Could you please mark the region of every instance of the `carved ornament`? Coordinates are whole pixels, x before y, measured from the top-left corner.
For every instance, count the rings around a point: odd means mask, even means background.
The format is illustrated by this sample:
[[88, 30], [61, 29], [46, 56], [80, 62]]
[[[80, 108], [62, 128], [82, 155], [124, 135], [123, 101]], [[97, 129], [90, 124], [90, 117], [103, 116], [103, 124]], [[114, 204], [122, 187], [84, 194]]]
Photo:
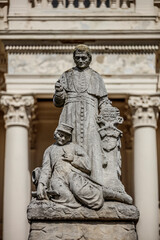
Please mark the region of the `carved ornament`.
[[34, 111], [34, 101], [35, 103], [33, 96], [29, 96], [13, 95], [3, 95], [0, 100], [1, 107], [4, 112], [5, 127], [16, 126], [14, 125], [20, 126], [29, 127], [29, 123]]
[[128, 103], [131, 108], [132, 112], [133, 126], [134, 128], [139, 127], [148, 126], [156, 128], [157, 126], [157, 119], [159, 114], [160, 104], [160, 96], [131, 96], [129, 99]]
[[[25, 42], [19, 45], [20, 44], [15, 44], [13, 45], [8, 42], [8, 44], [6, 41], [5, 48], [8, 53], [23, 53], [21, 54], [30, 53], [47, 53], [51, 54], [52, 53], [59, 54], [63, 53], [67, 54], [71, 54], [73, 51], [76, 45], [72, 44], [49, 44], [45, 45], [41, 44], [42, 45], [30, 44], [26, 45], [26, 43]], [[154, 53], [159, 49], [159, 45], [157, 44], [147, 45], [149, 44], [144, 45], [140, 44], [134, 45], [111, 45], [105, 44], [107, 45], [101, 44], [97, 44], [95, 45], [89, 45], [90, 50], [91, 48], [92, 53], [98, 54], [102, 54], [106, 53], [113, 54], [119, 53], [119, 54], [123, 53], [128, 54], [139, 53], [143, 54], [150, 53]]]

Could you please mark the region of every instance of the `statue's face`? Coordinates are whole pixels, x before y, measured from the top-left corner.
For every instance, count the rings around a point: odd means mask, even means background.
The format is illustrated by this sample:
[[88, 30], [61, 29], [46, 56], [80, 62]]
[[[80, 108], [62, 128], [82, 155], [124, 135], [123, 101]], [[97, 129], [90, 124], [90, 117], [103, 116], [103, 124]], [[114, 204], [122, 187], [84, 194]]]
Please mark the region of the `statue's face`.
[[82, 70], [88, 67], [90, 63], [90, 58], [87, 53], [83, 52], [76, 52], [74, 58], [75, 63], [78, 68]]
[[66, 144], [66, 143], [70, 141], [71, 137], [70, 135], [62, 131], [58, 130], [55, 135], [56, 141], [58, 145], [62, 146]]

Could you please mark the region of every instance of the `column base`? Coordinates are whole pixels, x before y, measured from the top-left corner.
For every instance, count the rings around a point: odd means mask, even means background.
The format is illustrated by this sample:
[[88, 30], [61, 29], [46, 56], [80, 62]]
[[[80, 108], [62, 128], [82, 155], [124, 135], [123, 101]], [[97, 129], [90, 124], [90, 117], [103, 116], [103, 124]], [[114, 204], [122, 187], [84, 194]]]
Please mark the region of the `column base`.
[[28, 240], [35, 240], [39, 239], [48, 240], [52, 239], [53, 240], [80, 240], [109, 240], [113, 239], [118, 240], [137, 240], [136, 225], [139, 217], [139, 213], [136, 207], [132, 205], [129, 205], [117, 202], [105, 202], [103, 207], [97, 211], [82, 207], [76, 209], [72, 209], [67, 207], [63, 207], [50, 201], [40, 201], [32, 200], [28, 208], [28, 217], [31, 226]]

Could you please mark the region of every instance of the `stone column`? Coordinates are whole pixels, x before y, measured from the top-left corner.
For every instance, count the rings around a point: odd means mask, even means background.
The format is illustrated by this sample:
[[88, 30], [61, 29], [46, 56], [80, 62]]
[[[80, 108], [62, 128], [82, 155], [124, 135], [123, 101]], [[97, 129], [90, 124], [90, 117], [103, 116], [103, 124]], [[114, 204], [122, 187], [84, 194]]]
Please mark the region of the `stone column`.
[[137, 0], [136, 3], [136, 13], [149, 14], [149, 13], [152, 14], [154, 13], [154, 0]]
[[140, 217], [139, 221], [137, 225], [137, 229], [139, 240], [152, 240], [150, 239], [158, 240], [159, 238], [158, 227], [159, 223], [158, 214], [158, 186], [157, 153], [157, 149], [156, 132], [158, 113], [160, 105], [160, 97], [156, 96], [131, 96], [129, 99], [129, 104], [132, 110], [132, 114], [134, 131], [134, 178], [135, 204], [138, 208], [140, 212]]
[[28, 226], [26, 210], [30, 200], [30, 176], [29, 172], [28, 149], [28, 132], [29, 122], [33, 108], [34, 104], [34, 99], [32, 96], [8, 95], [3, 95], [0, 100], [1, 106], [4, 111], [5, 115], [4, 115], [6, 131], [5, 156], [5, 166], [4, 189], [3, 230], [3, 240], [23, 240], [27, 239], [28, 231]]

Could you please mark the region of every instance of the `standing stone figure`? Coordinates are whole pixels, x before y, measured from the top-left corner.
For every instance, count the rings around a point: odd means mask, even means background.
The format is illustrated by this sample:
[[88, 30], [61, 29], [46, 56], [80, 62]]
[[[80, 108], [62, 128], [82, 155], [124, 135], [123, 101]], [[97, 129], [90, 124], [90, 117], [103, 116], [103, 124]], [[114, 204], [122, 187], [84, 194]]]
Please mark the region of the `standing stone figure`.
[[91, 62], [92, 58], [90, 50], [87, 46], [83, 45], [78, 45], [74, 51], [73, 56], [76, 66], [63, 73], [59, 80], [57, 82], [55, 86], [55, 93], [53, 101], [56, 107], [63, 107], [63, 109], [59, 120], [59, 124], [64, 123], [73, 126], [72, 141], [77, 144], [84, 148], [88, 155], [91, 161], [91, 177], [99, 183], [103, 184], [102, 166], [103, 158], [100, 136], [98, 132], [98, 126], [96, 121], [98, 113], [109, 103], [105, 86], [103, 80], [99, 74], [95, 71], [89, 67]]

